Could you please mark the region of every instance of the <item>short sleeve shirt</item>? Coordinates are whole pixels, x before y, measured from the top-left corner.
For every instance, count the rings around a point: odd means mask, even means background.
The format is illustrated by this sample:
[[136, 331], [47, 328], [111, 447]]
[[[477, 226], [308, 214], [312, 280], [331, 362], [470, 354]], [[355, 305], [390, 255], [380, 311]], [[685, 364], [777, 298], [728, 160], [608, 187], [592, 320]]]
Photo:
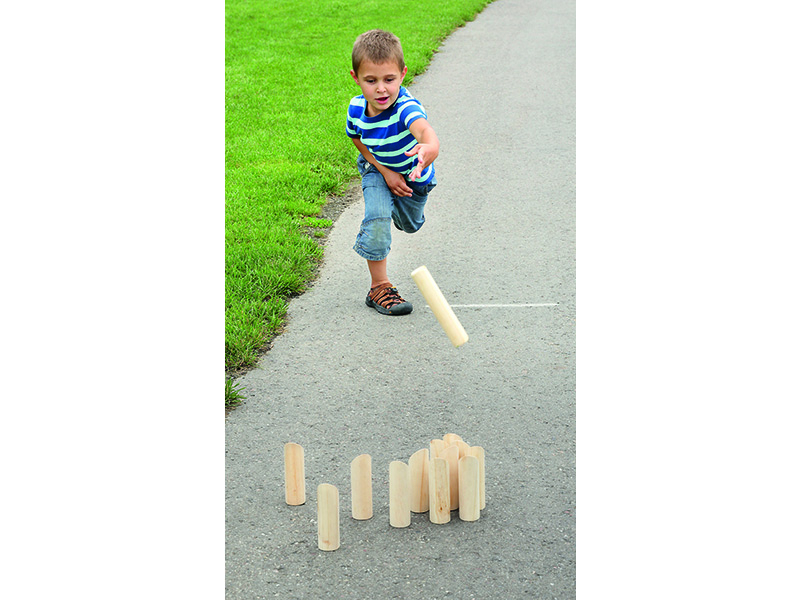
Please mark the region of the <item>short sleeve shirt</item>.
[[[416, 167], [418, 160], [416, 155], [409, 157], [404, 154], [418, 143], [409, 130], [409, 126], [419, 118], [428, 118], [423, 106], [401, 85], [398, 97], [394, 104], [374, 118], [366, 115], [367, 104], [363, 95], [355, 96], [349, 104], [346, 125], [346, 134], [352, 138], [360, 138], [362, 143], [366, 146], [378, 162], [390, 169], [404, 175], [408, 174]], [[428, 184], [434, 177], [434, 167], [431, 163], [414, 183]]]

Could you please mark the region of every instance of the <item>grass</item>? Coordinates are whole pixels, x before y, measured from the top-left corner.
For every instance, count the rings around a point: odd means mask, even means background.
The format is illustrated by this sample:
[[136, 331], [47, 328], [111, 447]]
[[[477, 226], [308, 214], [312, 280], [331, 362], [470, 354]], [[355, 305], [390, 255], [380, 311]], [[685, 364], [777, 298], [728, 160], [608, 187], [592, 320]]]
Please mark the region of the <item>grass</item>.
[[282, 326], [289, 298], [305, 291], [324, 252], [316, 239], [331, 222], [317, 218], [328, 196], [341, 193], [355, 174], [356, 149], [344, 133], [346, 107], [351, 97], [361, 92], [349, 75], [352, 44], [359, 33], [374, 28], [389, 29], [401, 39], [409, 72], [404, 83], [409, 86], [415, 75], [424, 71], [439, 44], [451, 31], [472, 19], [492, 0], [363, 0], [357, 3], [341, 0], [226, 0], [226, 315], [225, 348], [226, 373], [254, 366], [259, 353]]
[[232, 378], [226, 377], [225, 384], [225, 405], [226, 409], [233, 408], [242, 402], [240, 401], [245, 397], [242, 392], [245, 390], [238, 384], [236, 384]]

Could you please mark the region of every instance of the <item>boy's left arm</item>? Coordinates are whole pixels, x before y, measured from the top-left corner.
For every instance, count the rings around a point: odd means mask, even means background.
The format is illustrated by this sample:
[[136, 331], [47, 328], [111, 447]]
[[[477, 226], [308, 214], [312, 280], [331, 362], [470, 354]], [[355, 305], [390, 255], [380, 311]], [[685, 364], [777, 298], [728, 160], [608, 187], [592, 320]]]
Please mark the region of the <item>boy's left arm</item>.
[[434, 130], [425, 118], [419, 118], [409, 126], [409, 130], [418, 142], [413, 148], [404, 154], [410, 156], [417, 155], [418, 161], [418, 165], [409, 175], [409, 180], [414, 181], [420, 177], [422, 173], [437, 157], [439, 153], [439, 140]]

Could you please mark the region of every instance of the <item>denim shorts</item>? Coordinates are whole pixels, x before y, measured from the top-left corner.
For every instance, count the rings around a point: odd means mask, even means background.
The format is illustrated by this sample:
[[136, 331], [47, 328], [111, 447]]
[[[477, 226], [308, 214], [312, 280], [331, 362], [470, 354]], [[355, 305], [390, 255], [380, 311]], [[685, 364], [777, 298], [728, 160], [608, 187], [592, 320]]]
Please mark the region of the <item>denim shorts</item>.
[[353, 248], [357, 254], [370, 261], [379, 261], [387, 257], [390, 251], [392, 222], [399, 230], [409, 233], [414, 233], [420, 229], [425, 222], [424, 209], [429, 192], [436, 186], [435, 175], [430, 183], [421, 185], [406, 179], [406, 183], [412, 190], [412, 197], [399, 197], [392, 194], [380, 172], [359, 154], [356, 165], [362, 177], [362, 186], [365, 208], [365, 214]]

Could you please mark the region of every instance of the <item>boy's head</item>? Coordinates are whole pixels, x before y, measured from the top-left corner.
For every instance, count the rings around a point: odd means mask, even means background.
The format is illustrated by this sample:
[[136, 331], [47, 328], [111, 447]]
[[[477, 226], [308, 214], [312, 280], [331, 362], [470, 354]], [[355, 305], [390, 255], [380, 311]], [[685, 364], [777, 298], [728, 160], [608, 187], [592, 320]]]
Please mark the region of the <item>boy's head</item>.
[[376, 29], [360, 34], [353, 45], [352, 60], [353, 72], [358, 75], [360, 66], [365, 60], [375, 64], [381, 64], [389, 62], [397, 64], [399, 71], [404, 71], [405, 65], [402, 48], [399, 38], [390, 32]]
[[401, 86], [407, 71], [399, 39], [391, 33], [380, 30], [371, 30], [360, 35], [354, 45], [352, 58], [353, 68], [351, 75], [361, 89], [367, 104], [366, 109], [367, 116], [374, 117], [392, 106], [399, 96]]

